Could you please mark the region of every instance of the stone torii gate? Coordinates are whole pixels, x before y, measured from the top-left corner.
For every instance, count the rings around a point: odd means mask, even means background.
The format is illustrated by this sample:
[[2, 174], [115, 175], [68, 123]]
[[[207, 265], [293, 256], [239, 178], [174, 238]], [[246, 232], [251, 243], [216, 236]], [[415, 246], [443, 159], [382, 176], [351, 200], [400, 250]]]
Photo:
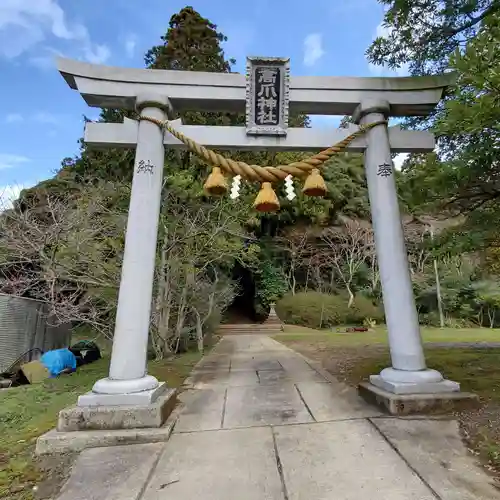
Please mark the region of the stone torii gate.
[[[346, 150], [365, 153], [365, 166], [389, 338], [392, 366], [373, 376], [367, 389], [381, 397], [417, 394], [435, 395], [459, 391], [459, 383], [444, 380], [440, 372], [426, 368], [400, 216], [391, 153], [431, 152], [435, 145], [434, 136], [426, 131], [408, 131], [382, 123], [392, 116], [426, 116], [436, 107], [453, 75], [396, 78], [290, 77], [288, 60], [275, 58], [248, 58], [247, 75], [107, 67], [63, 59], [58, 59], [58, 69], [70, 87], [79, 92], [89, 106], [135, 110], [140, 113], [142, 120], [125, 119], [123, 123], [87, 123], [84, 141], [90, 146], [136, 148], [136, 154], [117, 313], [109, 377], [96, 382], [91, 392], [80, 396], [76, 407], [61, 412], [58, 431], [110, 427], [96, 423], [91, 408], [100, 407], [101, 418], [112, 405], [113, 428], [135, 427], [118, 415], [120, 407], [131, 409], [158, 408], [167, 405], [170, 395], [163, 384], [146, 372], [146, 361], [165, 148], [185, 148], [184, 144], [157, 124], [169, 119], [172, 110], [247, 112], [247, 127], [201, 126], [183, 125], [179, 119], [169, 122], [171, 126], [196, 142], [210, 148], [225, 150], [317, 151], [327, 148], [359, 129], [353, 124], [347, 129], [322, 130], [288, 127], [288, 112], [328, 115], [352, 115], [355, 123], [369, 129], [350, 143]], [[257, 100], [264, 88], [258, 85], [270, 68], [278, 75], [268, 97], [274, 97], [277, 107], [265, 110]], [[162, 419], [157, 419], [148, 426], [157, 426]]]

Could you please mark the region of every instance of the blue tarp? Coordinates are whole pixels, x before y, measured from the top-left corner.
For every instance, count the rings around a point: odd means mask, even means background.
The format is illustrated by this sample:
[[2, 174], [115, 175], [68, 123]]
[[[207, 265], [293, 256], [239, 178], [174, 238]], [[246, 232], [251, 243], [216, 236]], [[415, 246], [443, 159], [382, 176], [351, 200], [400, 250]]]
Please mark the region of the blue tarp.
[[76, 370], [77, 364], [75, 355], [67, 348], [62, 348], [64, 349], [51, 350], [42, 355], [40, 359], [41, 363], [48, 369], [51, 377], [56, 377], [64, 370], [69, 368], [72, 371]]

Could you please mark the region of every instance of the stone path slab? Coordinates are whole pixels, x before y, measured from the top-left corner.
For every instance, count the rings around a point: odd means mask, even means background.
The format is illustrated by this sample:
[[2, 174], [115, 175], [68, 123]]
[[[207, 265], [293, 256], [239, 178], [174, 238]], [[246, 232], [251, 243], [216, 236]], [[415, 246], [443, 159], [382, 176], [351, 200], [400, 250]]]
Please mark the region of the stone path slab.
[[69, 480], [62, 489], [58, 500], [130, 500], [139, 498], [152, 470], [156, 464], [164, 448], [162, 443], [153, 444], [131, 445], [103, 448], [96, 448], [83, 451], [77, 459]]
[[451, 500], [484, 500], [495, 499], [499, 497], [499, 491], [492, 486], [482, 470], [478, 468], [467, 452], [461, 440], [457, 421], [408, 420], [385, 418], [375, 418], [373, 423], [408, 462], [427, 482], [440, 498]]
[[279, 427], [274, 430], [289, 500], [301, 500], [305, 499], [324, 500], [336, 499], [351, 500], [369, 499], [374, 500], [435, 500], [434, 496], [400, 457], [380, 435], [378, 431], [367, 421], [343, 421], [308, 425]]
[[222, 387], [217, 388], [210, 388], [202, 390], [192, 390], [184, 392], [180, 398], [186, 406], [182, 414], [182, 418], [178, 420], [174, 428], [175, 432], [185, 432], [211, 430], [221, 429], [222, 425], [222, 418], [226, 397], [226, 389]]
[[281, 382], [294, 382], [292, 383], [300, 382], [329, 383], [325, 378], [315, 371], [311, 369], [307, 370], [306, 369], [294, 370], [284, 369], [280, 371], [259, 371], [257, 372], [260, 384], [275, 384]]
[[272, 432], [270, 428], [260, 428], [173, 435], [159, 462], [154, 475], [143, 496], [143, 500], [168, 500], [172, 499], [185, 500], [193, 499], [200, 500], [284, 500], [282, 485], [276, 463], [276, 457]]
[[294, 423], [306, 423], [314, 420], [301, 399], [296, 387], [290, 383], [280, 383], [256, 386], [242, 387], [232, 387], [228, 388], [223, 427], [228, 429], [232, 428], [268, 425], [282, 425]]
[[367, 404], [355, 393], [349, 388], [346, 390], [340, 386], [333, 386], [332, 384], [324, 383], [298, 382], [296, 386], [302, 399], [317, 422], [353, 419], [372, 417], [381, 415], [380, 410]]

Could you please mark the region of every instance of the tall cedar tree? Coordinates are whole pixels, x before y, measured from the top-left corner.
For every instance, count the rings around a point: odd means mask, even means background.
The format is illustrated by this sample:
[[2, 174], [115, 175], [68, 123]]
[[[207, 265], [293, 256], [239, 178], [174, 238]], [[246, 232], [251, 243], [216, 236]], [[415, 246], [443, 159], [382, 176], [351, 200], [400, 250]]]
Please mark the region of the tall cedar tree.
[[[145, 65], [151, 69], [188, 70], [222, 72], [229, 72], [234, 61], [225, 59], [220, 43], [228, 39], [221, 33], [217, 32], [217, 27], [198, 13], [191, 7], [186, 7], [171, 17], [168, 30], [161, 38], [163, 43], [152, 48], [145, 54]], [[64, 170], [69, 170], [81, 177], [90, 175], [110, 179], [131, 180], [134, 151], [109, 149], [101, 151], [90, 151], [82, 142], [81, 155], [73, 159], [66, 159], [63, 163]], [[242, 124], [245, 120], [243, 115], [224, 113], [202, 113], [193, 111], [182, 113], [183, 122], [187, 124], [226, 125]], [[179, 155], [171, 151], [166, 151], [166, 162], [179, 168], [187, 168], [198, 161], [188, 153], [182, 154], [179, 162]], [[134, 112], [111, 109], [102, 109], [100, 116], [101, 122], [122, 122], [125, 116], [133, 118]], [[200, 175], [206, 175], [206, 169], [197, 168]]]
[[[163, 43], [152, 48], [145, 54], [145, 64], [150, 69], [197, 71], [231, 73], [231, 66], [235, 63], [234, 59], [226, 60], [221, 44], [228, 38], [216, 30], [217, 26], [202, 16], [191, 7], [187, 6], [171, 17], [168, 30], [161, 38]], [[185, 124], [225, 125], [232, 125], [244, 123], [244, 116], [232, 113], [204, 113], [192, 111], [180, 114]]]
[[166, 34], [161, 37], [163, 44], [155, 46], [145, 54], [145, 63], [149, 69], [161, 69], [220, 72], [227, 73], [231, 71], [231, 66], [235, 60], [226, 61], [220, 43], [227, 41], [227, 37], [217, 31], [217, 26], [202, 16], [189, 6], [182, 9], [179, 13], [172, 16], [169, 23], [169, 28]]
[[[237, 62], [232, 58], [227, 61], [221, 44], [227, 40], [226, 36], [217, 30], [217, 26], [202, 16], [189, 5], [171, 17], [167, 33], [161, 37], [163, 43], [152, 48], [145, 54], [145, 65], [151, 69], [160, 69], [215, 72], [230, 73], [233, 65]], [[245, 121], [244, 114], [224, 113], [200, 113], [190, 112], [182, 114], [183, 121], [188, 124], [229, 125], [242, 125]], [[308, 117], [304, 115], [291, 118], [291, 125], [296, 126], [309, 126]]]

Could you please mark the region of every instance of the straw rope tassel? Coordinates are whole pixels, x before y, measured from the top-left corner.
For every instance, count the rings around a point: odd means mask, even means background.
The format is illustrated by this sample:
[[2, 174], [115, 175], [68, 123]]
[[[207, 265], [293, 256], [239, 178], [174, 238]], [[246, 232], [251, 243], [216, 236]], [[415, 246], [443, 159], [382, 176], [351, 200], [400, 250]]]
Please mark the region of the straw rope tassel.
[[270, 182], [264, 182], [255, 200], [253, 205], [255, 209], [261, 212], [273, 212], [279, 210], [280, 206], [279, 200]]
[[224, 195], [228, 190], [228, 185], [226, 179], [221, 171], [220, 167], [213, 167], [213, 168], [204, 185], [204, 189], [208, 194], [213, 195]]
[[325, 196], [328, 190], [325, 182], [319, 170], [320, 169], [313, 169], [306, 179], [304, 186], [302, 191], [305, 195], [314, 197]]

